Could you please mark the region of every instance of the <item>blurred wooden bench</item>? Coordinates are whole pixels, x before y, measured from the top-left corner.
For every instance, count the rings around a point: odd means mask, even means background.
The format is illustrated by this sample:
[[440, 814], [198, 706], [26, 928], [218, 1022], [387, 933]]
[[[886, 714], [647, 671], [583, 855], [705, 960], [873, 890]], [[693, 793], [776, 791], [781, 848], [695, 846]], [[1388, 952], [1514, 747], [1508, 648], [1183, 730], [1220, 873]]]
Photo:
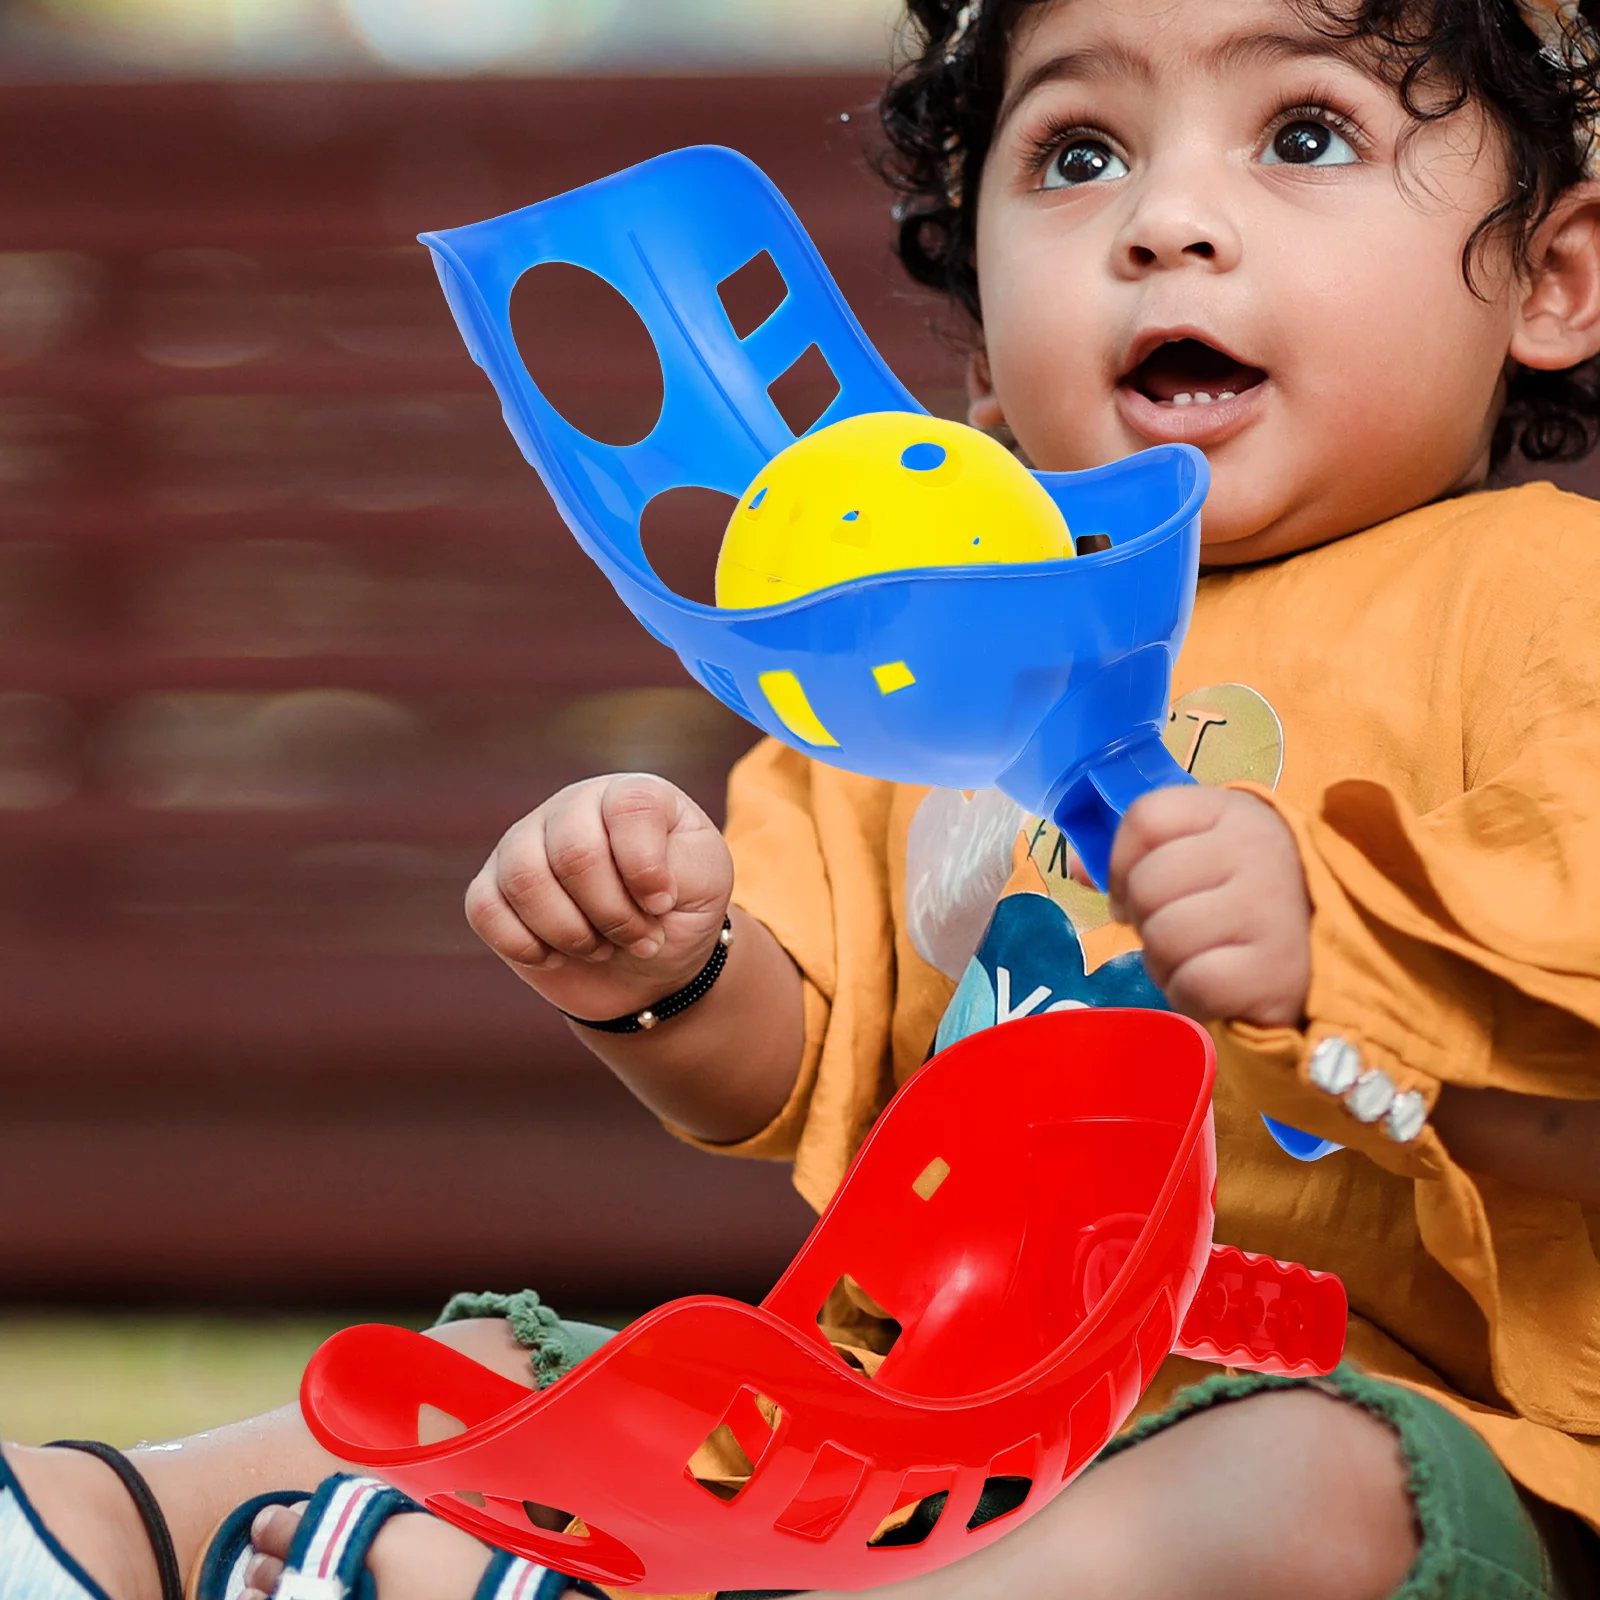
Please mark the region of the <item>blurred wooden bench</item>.
[[[960, 363], [923, 329], [930, 305], [906, 290], [887, 254], [887, 200], [859, 153], [876, 86], [861, 79], [8, 87], [0, 106], [0, 765], [0, 1299], [376, 1301], [530, 1282], [569, 1303], [636, 1305], [695, 1287], [761, 1293], [809, 1224], [783, 1169], [714, 1161], [676, 1145], [574, 1045], [554, 1016], [476, 945], [459, 914], [463, 887], [505, 826], [563, 782], [620, 766], [664, 771], [718, 811], [725, 768], [752, 738], [634, 624], [559, 522], [457, 338], [415, 233], [509, 210], [679, 144], [712, 140], [745, 149], [785, 187], [881, 348], [936, 409], [955, 405]], [[530, 329], [544, 378], [576, 419], [631, 428], [652, 377], [649, 351], [595, 335], [581, 294]], [[650, 532], [670, 580], [704, 589], [720, 529], [710, 508], [678, 504]]]

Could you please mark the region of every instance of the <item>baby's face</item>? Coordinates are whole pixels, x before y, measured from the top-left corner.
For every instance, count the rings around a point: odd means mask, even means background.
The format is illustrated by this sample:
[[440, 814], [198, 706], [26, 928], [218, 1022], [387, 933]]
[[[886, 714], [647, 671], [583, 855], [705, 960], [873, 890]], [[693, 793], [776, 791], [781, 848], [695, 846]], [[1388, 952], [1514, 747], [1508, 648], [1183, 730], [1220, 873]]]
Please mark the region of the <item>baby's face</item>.
[[1186, 441], [1206, 451], [1215, 479], [1203, 522], [1208, 562], [1250, 561], [1322, 543], [1479, 481], [1485, 472], [1518, 297], [1501, 248], [1481, 257], [1480, 300], [1463, 279], [1462, 251], [1474, 227], [1502, 196], [1504, 159], [1474, 110], [1419, 126], [1357, 55], [1319, 38], [1284, 0], [1049, 0], [1026, 11], [1013, 40], [1006, 97], [979, 194], [977, 263], [995, 405], [975, 407], [975, 421], [1005, 420], [1037, 468], [1087, 469], [1161, 442]]

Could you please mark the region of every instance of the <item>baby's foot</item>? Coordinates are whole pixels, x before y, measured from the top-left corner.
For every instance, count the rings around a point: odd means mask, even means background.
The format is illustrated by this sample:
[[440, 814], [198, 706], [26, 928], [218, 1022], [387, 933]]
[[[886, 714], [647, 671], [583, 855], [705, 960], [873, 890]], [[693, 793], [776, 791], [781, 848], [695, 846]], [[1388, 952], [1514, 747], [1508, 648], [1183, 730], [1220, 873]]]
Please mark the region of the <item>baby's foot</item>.
[[106, 1464], [81, 1452], [6, 1445], [3, 1454], [43, 1524], [94, 1581], [118, 1600], [160, 1600], [160, 1580], [148, 1535], [126, 1488]]
[[[365, 1562], [374, 1579], [379, 1600], [471, 1600], [492, 1557], [487, 1548], [464, 1532], [425, 1512], [395, 1515], [380, 1531]], [[240, 1600], [270, 1600], [276, 1593], [306, 1502], [293, 1506], [264, 1508], [252, 1525], [251, 1542], [256, 1554], [245, 1573], [247, 1588]]]

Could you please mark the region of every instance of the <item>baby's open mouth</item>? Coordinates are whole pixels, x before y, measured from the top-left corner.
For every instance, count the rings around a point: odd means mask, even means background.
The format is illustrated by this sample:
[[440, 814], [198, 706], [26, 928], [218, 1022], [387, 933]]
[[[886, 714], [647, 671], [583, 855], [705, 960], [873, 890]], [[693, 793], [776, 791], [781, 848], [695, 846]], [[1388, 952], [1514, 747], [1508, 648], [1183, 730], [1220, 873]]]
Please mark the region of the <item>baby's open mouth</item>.
[[1123, 383], [1157, 404], [1183, 406], [1229, 400], [1264, 383], [1267, 374], [1196, 338], [1182, 338], [1162, 343], [1123, 379]]

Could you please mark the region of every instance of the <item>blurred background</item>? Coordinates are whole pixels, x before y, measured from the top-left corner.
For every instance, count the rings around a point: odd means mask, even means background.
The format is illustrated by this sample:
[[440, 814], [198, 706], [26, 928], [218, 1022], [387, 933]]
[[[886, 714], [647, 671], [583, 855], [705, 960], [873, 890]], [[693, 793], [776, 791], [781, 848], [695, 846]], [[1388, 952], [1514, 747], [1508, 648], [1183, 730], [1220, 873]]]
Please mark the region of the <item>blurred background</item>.
[[[753, 739], [635, 625], [559, 522], [459, 341], [416, 235], [528, 204], [669, 148], [709, 140], [744, 149], [785, 188], [878, 344], [934, 410], [958, 404], [959, 359], [890, 263], [888, 206], [865, 156], [896, 25], [889, 0], [0, 0], [0, 767], [0, 1435], [162, 1437], [283, 1400], [318, 1337], [367, 1312], [422, 1323], [453, 1289], [538, 1287], [556, 1306], [617, 1319], [684, 1291], [761, 1295], [810, 1225], [783, 1168], [713, 1160], [676, 1144], [575, 1046], [554, 1016], [477, 945], [459, 910], [464, 886], [505, 827], [564, 782], [617, 767], [662, 771], [719, 814], [726, 768]], [[546, 268], [518, 287], [516, 333], [537, 378], [573, 421], [604, 438], [635, 438], [648, 427], [661, 384], [649, 340], [625, 306], [573, 269]], [[725, 508], [691, 493], [653, 508], [645, 538], [669, 582], [706, 596]], [[825, 399], [799, 368], [781, 389], [803, 423]]]
[[[796, 206], [879, 348], [932, 411], [960, 414], [960, 356], [934, 303], [912, 292], [890, 259], [888, 203], [869, 166], [875, 98], [895, 46], [897, 0], [0, 0], [0, 979], [0, 1436], [167, 1437], [286, 1399], [310, 1348], [333, 1327], [370, 1314], [422, 1325], [452, 1289], [538, 1287], [557, 1307], [615, 1321], [683, 1291], [763, 1294], [810, 1224], [783, 1168], [717, 1161], [671, 1141], [468, 932], [459, 909], [463, 888], [505, 827], [566, 781], [619, 767], [662, 771], [720, 815], [726, 768], [753, 739], [634, 624], [554, 514], [462, 348], [416, 234], [523, 206], [668, 149], [705, 140], [739, 147], [767, 169]], [[577, 426], [616, 442], [646, 431], [661, 389], [650, 341], [624, 305], [573, 269], [543, 268], [519, 285], [513, 322], [534, 376]], [[705, 599], [726, 506], [690, 491], [653, 506], [644, 531], [651, 558], [679, 590]], [[828, 397], [802, 365], [776, 391], [800, 428]]]
[[14, 80], [155, 77], [293, 77], [395, 73], [426, 76], [484, 72], [538, 76], [627, 73], [785, 73], [820, 69], [849, 74], [881, 72], [901, 13], [898, 0], [9, 0], [0, 34], [7, 57], [4, 74]]

